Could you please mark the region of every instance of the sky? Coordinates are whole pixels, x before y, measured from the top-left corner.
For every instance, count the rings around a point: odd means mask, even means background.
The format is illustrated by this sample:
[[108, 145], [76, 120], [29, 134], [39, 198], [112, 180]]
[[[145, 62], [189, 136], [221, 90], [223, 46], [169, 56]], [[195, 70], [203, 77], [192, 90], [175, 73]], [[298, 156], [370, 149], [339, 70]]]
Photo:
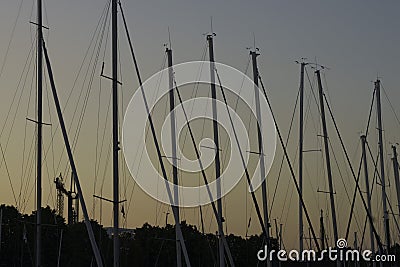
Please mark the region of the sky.
[[[165, 1], [122, 1], [144, 81], [159, 70], [163, 63], [169, 28], [175, 63], [201, 60], [206, 43], [204, 33], [210, 32], [211, 16], [215, 34], [215, 60], [245, 72], [249, 57], [248, 47], [253, 46], [253, 35], [261, 54], [258, 58], [260, 72], [267, 87], [283, 136], [287, 136], [299, 84], [299, 66], [294, 62], [303, 57], [328, 67], [323, 73], [324, 86], [353, 164], [357, 171], [360, 155], [359, 135], [365, 131], [372, 97], [373, 81], [380, 77], [386, 95], [382, 96], [385, 136], [385, 157], [390, 186], [388, 192], [394, 210], [396, 201], [390, 150], [390, 144], [398, 142], [400, 125], [394, 114], [400, 113], [397, 102], [400, 98], [398, 68], [400, 39], [398, 11], [400, 7], [399, 1], [324, 1], [320, 0], [284, 1]], [[85, 57], [86, 51], [93, 52], [95, 46], [89, 46], [107, 0], [90, 0], [52, 1], [44, 0], [44, 24], [50, 28], [44, 32], [52, 63], [53, 69], [71, 140], [78, 129], [79, 117], [82, 107], [86, 107], [74, 154], [90, 216], [108, 227], [112, 224], [110, 203], [93, 202], [93, 193], [112, 198], [111, 170], [107, 160], [108, 145], [111, 140], [110, 120], [107, 109], [110, 92], [110, 82], [99, 76], [103, 61], [105, 74], [110, 73], [110, 41], [105, 33], [95, 68]], [[28, 21], [35, 21], [35, 1], [21, 0], [0, 2], [0, 63], [2, 67], [0, 74], [0, 124], [2, 128], [0, 142], [4, 150], [0, 171], [0, 203], [15, 204], [10, 181], [18, 201], [21, 211], [30, 213], [34, 208], [35, 172], [32, 145], [35, 127], [26, 118], [35, 118], [35, 58], [28, 55], [35, 37], [35, 27]], [[273, 205], [270, 217], [283, 225], [285, 246], [297, 247], [297, 197], [286, 165], [284, 163], [274, 202], [273, 196], [283, 152], [278, 146], [273, 166], [267, 178], [268, 184], [269, 205]], [[54, 176], [60, 173], [69, 181], [66, 154], [62, 151], [63, 145], [50, 94], [45, 94], [43, 119], [53, 125], [44, 128], [44, 147], [49, 151], [44, 164], [43, 192], [43, 205], [55, 206]], [[135, 186], [121, 156], [121, 198], [128, 199], [126, 220], [122, 219], [124, 227], [135, 228], [146, 222], [163, 225], [168, 207], [158, 203]], [[322, 153], [312, 153], [305, 156], [305, 198], [315, 229], [319, 229], [318, 220], [320, 209], [324, 210], [328, 234], [332, 238], [328, 196], [316, 190], [328, 190]], [[244, 236], [260, 232], [244, 179], [224, 200], [225, 225], [227, 232]], [[337, 162], [332, 159], [340, 235], [344, 235], [349, 214], [348, 195], [353, 195], [354, 183], [330, 121], [328, 127]], [[119, 40], [120, 44], [120, 77], [122, 81], [120, 118], [138, 85], [120, 18]], [[322, 148], [318, 111], [307, 80], [306, 85], [307, 114], [305, 147], [309, 149]], [[296, 114], [289, 143], [289, 153], [297, 171], [298, 113]], [[380, 201], [380, 187], [375, 185], [373, 208], [376, 214], [375, 220], [379, 230], [383, 235], [382, 210]], [[199, 227], [199, 208], [182, 209], [182, 218]], [[376, 116], [372, 115], [369, 142], [375, 156], [377, 149]], [[216, 226], [209, 207], [205, 207], [206, 232], [215, 232]], [[356, 217], [362, 228], [364, 215], [359, 198], [356, 207]], [[308, 68], [311, 84], [315, 86], [313, 70]], [[104, 149], [99, 151], [104, 131]], [[361, 231], [353, 222], [352, 231]], [[250, 229], [246, 230], [250, 216], [252, 220]], [[87, 106], [83, 101], [87, 91]], [[392, 233], [396, 233], [392, 218]], [[72, 93], [67, 105], [68, 94], [72, 89]], [[370, 160], [370, 173], [374, 168]], [[78, 71], [85, 58], [83, 68]]]

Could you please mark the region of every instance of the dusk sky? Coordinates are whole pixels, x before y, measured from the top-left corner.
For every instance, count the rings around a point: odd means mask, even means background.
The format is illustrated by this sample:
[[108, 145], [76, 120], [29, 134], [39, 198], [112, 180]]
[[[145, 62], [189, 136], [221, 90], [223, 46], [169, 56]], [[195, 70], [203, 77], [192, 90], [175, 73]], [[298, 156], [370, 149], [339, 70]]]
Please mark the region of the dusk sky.
[[[287, 135], [299, 85], [299, 66], [294, 62], [303, 57], [328, 67], [323, 73], [324, 87], [356, 172], [361, 157], [360, 136], [365, 130], [373, 92], [373, 81], [380, 77], [383, 86], [382, 97], [384, 124], [386, 172], [389, 182], [388, 195], [396, 214], [397, 200], [391, 160], [391, 144], [399, 142], [400, 123], [395, 114], [400, 115], [399, 65], [400, 59], [400, 3], [396, 1], [342, 1], [305, 0], [297, 1], [178, 1], [126, 0], [122, 2], [140, 67], [143, 81], [159, 71], [163, 63], [169, 28], [174, 54], [174, 63], [201, 60], [206, 43], [204, 33], [210, 32], [210, 22], [212, 17], [215, 36], [215, 60], [245, 72], [250, 52], [245, 48], [253, 46], [253, 34], [261, 54], [258, 58], [259, 68], [284, 137]], [[86, 60], [77, 80], [78, 71], [87, 50], [91, 53], [99, 46], [88, 46], [108, 0], [44, 0], [44, 23], [49, 29], [44, 31], [60, 98], [72, 142], [77, 131], [78, 120], [84, 105], [84, 97], [87, 91], [87, 106], [74, 153], [81, 182], [90, 216], [107, 227], [112, 224], [112, 204], [96, 201], [93, 213], [93, 193], [112, 198], [112, 172], [107, 157], [111, 140], [111, 123], [107, 113], [111, 82], [99, 76], [103, 60], [105, 75], [111, 74], [110, 36], [105, 33], [96, 65]], [[35, 126], [25, 118], [35, 118], [35, 59], [29, 52], [35, 37], [35, 26], [28, 22], [36, 20], [36, 1], [9, 1], [0, 2], [0, 67], [0, 107], [1, 143], [7, 165], [6, 169], [2, 156], [0, 171], [0, 203], [16, 205], [11, 188], [10, 179], [21, 211], [28, 213], [35, 209], [35, 182], [34, 143]], [[44, 121], [53, 125], [44, 127], [44, 149], [48, 153], [43, 164], [43, 204], [55, 208], [55, 188], [53, 180], [60, 173], [70, 181], [68, 164], [60, 131], [56, 131], [53, 140], [50, 134], [55, 131], [58, 123], [50, 92], [46, 85], [44, 96]], [[121, 154], [121, 199], [128, 199], [125, 209], [128, 213], [126, 220], [121, 219], [123, 227], [134, 228], [146, 223], [164, 225], [168, 206], [158, 203], [135, 186]], [[305, 199], [315, 230], [319, 229], [319, 211], [323, 208], [328, 234], [333, 241], [328, 195], [316, 191], [328, 189], [323, 153], [305, 154]], [[286, 164], [284, 163], [270, 218], [283, 224], [283, 237], [286, 248], [298, 247], [298, 198]], [[332, 154], [339, 237], [345, 234], [350, 206], [347, 194], [352, 197], [355, 185], [331, 122], [328, 129], [337, 162]], [[227, 232], [245, 236], [249, 217], [253, 218], [247, 234], [259, 234], [260, 230], [244, 178], [238, 186], [223, 199]], [[138, 85], [121, 19], [119, 20], [120, 76], [123, 84], [120, 109], [121, 117]], [[306, 78], [306, 109], [305, 149], [321, 149], [322, 144], [319, 113]], [[282, 150], [278, 143], [275, 159], [267, 180], [270, 207], [272, 202], [282, 156]], [[383, 238], [383, 224], [380, 186], [375, 184], [372, 198], [376, 225]], [[288, 149], [292, 162], [297, 172], [298, 116], [296, 112]], [[368, 140], [375, 158], [377, 151], [376, 116], [373, 112]], [[199, 208], [181, 210], [182, 219], [199, 227]], [[209, 205], [205, 209], [205, 231], [216, 232], [216, 224]], [[362, 230], [365, 214], [358, 197], [356, 208], [356, 217]], [[400, 241], [392, 217], [390, 216], [393, 239]], [[316, 94], [314, 70], [308, 67], [308, 72]], [[104, 130], [105, 136], [102, 153], [96, 144], [102, 140]], [[352, 232], [361, 230], [353, 220]], [[371, 160], [369, 166], [371, 178], [374, 168]], [[364, 176], [360, 175], [361, 185], [364, 189]], [[261, 189], [256, 194], [261, 202]], [[305, 232], [308, 236], [308, 227], [305, 222]], [[72, 87], [71, 99], [66, 103]], [[251, 66], [246, 73], [251, 77]], [[168, 222], [173, 223], [171, 215]]]

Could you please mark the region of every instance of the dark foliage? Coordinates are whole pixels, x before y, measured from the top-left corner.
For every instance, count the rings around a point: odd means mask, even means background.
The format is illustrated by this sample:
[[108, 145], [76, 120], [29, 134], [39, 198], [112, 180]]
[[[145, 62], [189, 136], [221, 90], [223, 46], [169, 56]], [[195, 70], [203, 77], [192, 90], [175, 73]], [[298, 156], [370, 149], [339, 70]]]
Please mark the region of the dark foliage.
[[[42, 267], [57, 266], [58, 259], [61, 266], [85, 267], [90, 266], [96, 266], [84, 222], [66, 226], [65, 220], [48, 207], [42, 209]], [[166, 225], [166, 227], [152, 226], [146, 223], [142, 227], [131, 231], [124, 231], [120, 234], [121, 254], [121, 267], [128, 266], [156, 266], [165, 267], [176, 266], [175, 229], [173, 225]], [[35, 222], [35, 212], [30, 215], [20, 214], [15, 207], [2, 205], [0, 207], [3, 211], [2, 234], [0, 250], [0, 266], [34, 266]], [[218, 258], [218, 240], [215, 234], [203, 234], [194, 226], [188, 225], [184, 220], [181, 225], [189, 256], [192, 266], [217, 266]], [[236, 266], [258, 266], [257, 253], [263, 246], [264, 237], [255, 235], [246, 239], [230, 234], [226, 238]], [[104, 266], [112, 266], [113, 254], [112, 245], [112, 236], [108, 235], [106, 229], [93, 220], [91, 224], [103, 258]], [[396, 259], [400, 258], [400, 247], [396, 244], [392, 249], [392, 254], [396, 254]], [[286, 262], [280, 266], [307, 266], [300, 263]], [[276, 239], [271, 239], [271, 247], [276, 250], [278, 246]], [[330, 266], [328, 263], [319, 266]], [[315, 262], [312, 266], [318, 266]], [[365, 266], [364, 262], [359, 266]]]

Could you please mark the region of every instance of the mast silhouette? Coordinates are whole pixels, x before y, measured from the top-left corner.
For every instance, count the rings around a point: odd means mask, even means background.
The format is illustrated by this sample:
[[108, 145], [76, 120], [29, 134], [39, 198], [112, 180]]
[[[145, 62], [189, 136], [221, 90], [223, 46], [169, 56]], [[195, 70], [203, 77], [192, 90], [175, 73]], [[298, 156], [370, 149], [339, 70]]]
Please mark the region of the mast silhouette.
[[37, 156], [36, 163], [37, 167], [36, 204], [37, 211], [36, 212], [36, 255], [35, 262], [37, 267], [41, 267], [41, 217], [42, 195], [42, 119], [43, 103], [42, 105], [43, 96], [42, 98], [43, 88], [43, 61], [42, 42], [43, 38], [42, 27], [42, 0], [37, 0], [37, 121], [36, 125], [37, 129]]
[[[300, 100], [299, 107], [299, 163], [298, 161], [299, 166], [298, 170], [299, 174], [299, 187], [301, 196], [303, 192], [303, 136], [304, 130], [303, 131], [304, 106], [304, 73], [305, 67], [307, 63], [301, 62], [300, 78], [299, 99]], [[299, 198], [299, 247], [300, 251], [304, 251], [303, 240], [304, 236], [303, 217], [303, 208], [301, 202]]]
[[[123, 23], [131, 54], [132, 59], [138, 80], [144, 104], [146, 110], [151, 132], [153, 139], [159, 162], [161, 169], [162, 174], [166, 184], [167, 194], [169, 199], [172, 206], [173, 201], [172, 194], [168, 182], [168, 178], [165, 166], [162, 158], [160, 146], [157, 137], [152, 117], [150, 111], [143, 84], [137, 60], [135, 54], [132, 42], [127, 25], [124, 13], [120, 0], [118, 3], [120, 7]], [[176, 226], [178, 230], [178, 235], [182, 249], [186, 266], [190, 267], [191, 265], [187, 251], [181, 228], [179, 222]], [[176, 223], [178, 220], [174, 209], [172, 209], [175, 221]]]
[[399, 215], [400, 213], [400, 186], [399, 169], [399, 164], [397, 158], [397, 153], [396, 146], [394, 145], [392, 145], [393, 155], [392, 161], [393, 161], [394, 175], [396, 190], [398, 203]]
[[[316, 70], [315, 72], [317, 76], [319, 91], [320, 108], [323, 131], [324, 147], [326, 163], [327, 172], [329, 188], [330, 201], [332, 221], [333, 225], [334, 242], [335, 246], [338, 239], [338, 234], [336, 217], [336, 213], [334, 197], [334, 191], [332, 178], [332, 174], [330, 162], [329, 145], [327, 128], [326, 123], [324, 103], [323, 95], [323, 91], [320, 73], [320, 70]], [[340, 265], [339, 260], [337, 265]]]
[[[258, 149], [257, 153], [260, 159], [260, 175], [262, 180], [262, 192], [264, 225], [266, 234], [265, 238], [268, 249], [270, 249], [270, 245], [269, 218], [268, 210], [267, 187], [265, 177], [266, 176], [265, 165], [264, 156], [265, 158], [263, 147], [262, 127], [262, 123], [260, 103], [259, 88], [258, 89], [259, 79], [257, 61], [257, 56], [260, 55], [257, 49], [254, 44], [254, 50], [249, 52], [252, 58], [253, 78], [255, 99], [257, 122], [257, 131]], [[267, 264], [269, 267], [270, 261], [269, 256], [267, 259]]]
[[388, 252], [390, 248], [390, 233], [388, 213], [387, 206], [386, 194], [385, 171], [384, 161], [383, 134], [381, 110], [380, 85], [380, 81], [378, 78], [375, 83], [376, 98], [378, 123], [379, 148], [380, 170], [381, 179], [382, 195], [382, 201], [384, 216], [384, 224], [385, 234], [386, 248]]
[[[173, 178], [173, 183], [178, 186], [178, 170], [177, 165], [176, 136], [175, 113], [174, 109], [175, 107], [174, 86], [173, 69], [172, 67], [173, 63], [172, 53], [172, 49], [167, 47], [166, 50], [168, 60], [169, 84], [169, 91], [170, 113], [171, 139], [172, 148]], [[178, 229], [175, 225], [176, 241], [176, 254], [177, 266], [180, 267], [182, 266], [182, 262], [181, 247], [179, 239]], [[174, 200], [177, 205], [172, 207], [175, 211], [177, 220], [179, 221], [175, 221], [175, 224], [180, 224], [179, 203], [179, 193], [177, 188], [175, 188], [174, 192]]]
[[222, 208], [221, 191], [221, 182], [219, 178], [221, 173], [220, 166], [220, 158], [219, 135], [217, 114], [216, 97], [215, 74], [215, 65], [213, 45], [213, 37], [216, 35], [212, 32], [207, 35], [207, 39], [209, 47], [210, 74], [211, 82], [212, 105], [213, 117], [213, 131], [215, 147], [215, 174], [217, 190], [217, 199], [218, 221], [219, 227], [218, 234], [219, 246], [218, 244], [219, 256], [219, 267], [225, 267], [224, 250], [223, 237], [224, 233], [220, 231], [224, 227], [222, 226], [223, 220]]
[[118, 154], [119, 150], [118, 123], [118, 21], [117, 16], [118, 0], [112, 0], [112, 138], [113, 144], [112, 148], [113, 162], [113, 227], [113, 245], [114, 267], [119, 267], [120, 250], [119, 239], [119, 177]]
[[323, 211], [321, 208], [320, 213], [320, 233], [321, 249], [324, 250], [325, 248], [325, 231], [324, 222]]

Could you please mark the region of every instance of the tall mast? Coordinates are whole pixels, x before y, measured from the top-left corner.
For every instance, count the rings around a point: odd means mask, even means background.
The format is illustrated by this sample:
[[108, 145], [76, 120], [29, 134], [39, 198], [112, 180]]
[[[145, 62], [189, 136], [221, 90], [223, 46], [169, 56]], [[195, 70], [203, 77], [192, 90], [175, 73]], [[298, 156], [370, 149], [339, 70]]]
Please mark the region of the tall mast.
[[[254, 47], [254, 51], [249, 51], [252, 58], [253, 73], [253, 77], [255, 97], [256, 113], [258, 123], [257, 128], [258, 148], [258, 152], [260, 160], [260, 171], [261, 179], [263, 180], [262, 185], [263, 212], [264, 220], [264, 224], [266, 231], [266, 242], [268, 248], [270, 244], [269, 221], [268, 208], [267, 193], [267, 189], [265, 177], [266, 176], [263, 146], [263, 141], [261, 129], [262, 129], [262, 123], [260, 103], [259, 89], [258, 86], [259, 78], [257, 62], [257, 57], [259, 54], [256, 47]], [[267, 260], [269, 261], [269, 256]]]
[[43, 107], [42, 102], [42, 92], [43, 90], [42, 85], [43, 71], [42, 62], [43, 58], [42, 51], [42, 41], [43, 37], [42, 28], [42, 0], [37, 0], [37, 158], [36, 162], [37, 166], [37, 183], [36, 188], [37, 192], [36, 201], [36, 209], [37, 207], [36, 216], [36, 260], [35, 262], [37, 267], [41, 267], [41, 217], [42, 195], [42, 111]]
[[113, 222], [113, 234], [114, 238], [113, 243], [114, 267], [119, 267], [119, 254], [120, 250], [119, 243], [119, 187], [118, 154], [119, 150], [118, 131], [118, 65], [118, 56], [117, 52], [118, 46], [118, 41], [117, 8], [118, 0], [112, 0], [112, 105], [112, 126], [113, 152], [112, 150], [113, 158], [113, 213], [114, 217]]
[[399, 165], [397, 158], [397, 153], [396, 146], [394, 145], [392, 145], [393, 155], [393, 159], [394, 176], [396, 189], [397, 195], [398, 205], [399, 213], [400, 215], [400, 190]]
[[217, 119], [216, 93], [215, 78], [215, 65], [213, 45], [213, 41], [214, 33], [207, 34], [207, 39], [209, 47], [210, 72], [211, 84], [212, 103], [213, 119], [213, 132], [215, 147], [215, 170], [217, 190], [217, 208], [218, 212], [219, 236], [218, 234], [219, 242], [219, 267], [225, 267], [225, 262], [224, 255], [223, 232], [221, 232], [223, 219], [222, 208], [221, 191], [220, 170], [220, 157], [219, 153], [220, 149], [219, 144], [219, 135]]
[[325, 248], [325, 229], [324, 224], [323, 211], [321, 208], [320, 215], [320, 232], [321, 246], [321, 250], [324, 250]]
[[[300, 99], [299, 108], [299, 163], [298, 161], [299, 166], [298, 170], [299, 174], [299, 186], [301, 196], [303, 191], [303, 132], [304, 104], [304, 70], [307, 63], [301, 62], [300, 79], [300, 84], [299, 95]], [[302, 204], [299, 198], [299, 247], [300, 251], [304, 251], [303, 242], [304, 235], [303, 222], [303, 209]]]
[[[371, 198], [371, 194], [369, 186], [369, 180], [368, 169], [366, 153], [366, 136], [362, 134], [361, 138], [362, 146], [362, 159], [364, 167], [364, 171], [366, 187], [367, 199], [368, 210], [369, 214], [372, 214]], [[370, 223], [370, 242], [371, 250], [375, 255], [375, 244], [374, 240], [373, 227], [371, 221]], [[375, 266], [375, 263], [372, 265]]]
[[[175, 113], [174, 109], [175, 107], [174, 89], [173, 72], [172, 64], [173, 66], [172, 53], [172, 49], [166, 47], [167, 58], [168, 56], [169, 88], [170, 115], [171, 135], [172, 150], [173, 176], [173, 183], [178, 186], [178, 175], [177, 162], [176, 141], [176, 136]], [[179, 239], [178, 230], [175, 226], [176, 238], [176, 255], [177, 265], [175, 266], [182, 267], [181, 247]], [[175, 211], [178, 221], [175, 221], [175, 224], [180, 224], [179, 207], [178, 205], [172, 207]], [[176, 204], [179, 204], [179, 192], [176, 187], [174, 190], [174, 200]]]
[[390, 241], [389, 222], [387, 206], [386, 193], [385, 172], [384, 161], [383, 134], [381, 110], [380, 86], [380, 81], [378, 78], [375, 84], [376, 98], [377, 108], [378, 124], [379, 146], [379, 152], [380, 166], [381, 176], [382, 198], [384, 217], [385, 236], [387, 251], [390, 249]]
[[323, 91], [320, 73], [320, 70], [316, 70], [317, 77], [319, 90], [320, 110], [323, 130], [323, 134], [326, 162], [327, 174], [328, 178], [329, 190], [331, 210], [333, 227], [334, 239], [335, 246], [338, 239], [337, 223], [336, 218], [336, 213], [334, 197], [334, 193], [331, 168], [330, 162], [329, 143], [326, 122], [324, 104], [324, 100]]

